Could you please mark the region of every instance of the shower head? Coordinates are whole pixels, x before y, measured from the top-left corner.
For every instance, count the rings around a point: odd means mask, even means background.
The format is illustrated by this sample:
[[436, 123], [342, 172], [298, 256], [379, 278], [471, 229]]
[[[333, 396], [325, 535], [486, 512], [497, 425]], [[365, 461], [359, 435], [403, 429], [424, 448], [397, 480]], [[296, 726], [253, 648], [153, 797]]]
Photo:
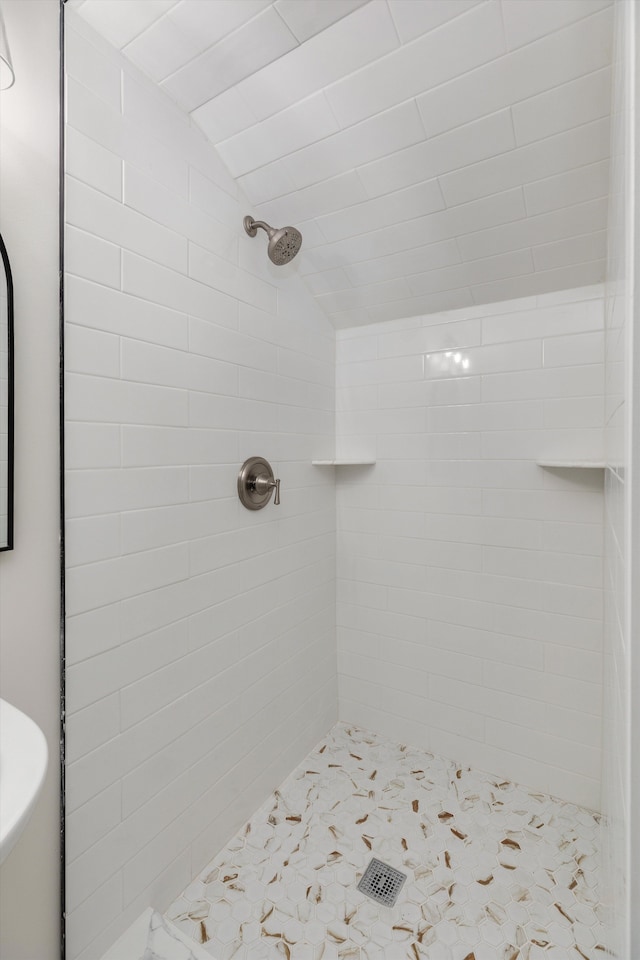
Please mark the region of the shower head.
[[271, 227], [265, 222], [255, 220], [248, 214], [243, 221], [244, 227], [247, 234], [252, 237], [256, 236], [258, 226], [267, 232], [269, 238], [268, 249], [268, 256], [275, 265], [282, 265], [293, 259], [300, 250], [302, 243], [302, 235], [296, 228], [289, 226], [277, 229]]

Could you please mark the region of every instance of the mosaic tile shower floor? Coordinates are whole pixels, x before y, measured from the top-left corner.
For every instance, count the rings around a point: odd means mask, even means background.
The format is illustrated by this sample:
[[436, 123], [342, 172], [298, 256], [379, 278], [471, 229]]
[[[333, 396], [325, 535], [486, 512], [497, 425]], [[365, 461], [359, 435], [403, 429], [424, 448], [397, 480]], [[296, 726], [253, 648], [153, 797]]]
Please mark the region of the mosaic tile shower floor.
[[[527, 790], [345, 724], [338, 724], [229, 844], [171, 906], [165, 915], [217, 960], [559, 960], [595, 960], [606, 957], [597, 889], [599, 821], [592, 812]], [[373, 856], [408, 874], [395, 907], [380, 906], [357, 890], [358, 881]]]

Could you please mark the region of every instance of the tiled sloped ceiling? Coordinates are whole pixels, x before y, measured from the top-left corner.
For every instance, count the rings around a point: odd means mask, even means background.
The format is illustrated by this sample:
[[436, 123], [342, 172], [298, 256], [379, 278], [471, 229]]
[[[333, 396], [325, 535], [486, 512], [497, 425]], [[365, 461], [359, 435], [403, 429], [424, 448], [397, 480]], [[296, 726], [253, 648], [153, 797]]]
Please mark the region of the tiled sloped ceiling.
[[607, 0], [219, 0], [74, 0], [82, 15], [182, 106], [205, 131], [253, 205], [253, 214], [277, 226], [291, 223], [303, 230], [304, 247], [296, 262], [315, 298], [338, 327], [411, 316], [601, 281], [604, 274], [608, 178], [612, 4]]

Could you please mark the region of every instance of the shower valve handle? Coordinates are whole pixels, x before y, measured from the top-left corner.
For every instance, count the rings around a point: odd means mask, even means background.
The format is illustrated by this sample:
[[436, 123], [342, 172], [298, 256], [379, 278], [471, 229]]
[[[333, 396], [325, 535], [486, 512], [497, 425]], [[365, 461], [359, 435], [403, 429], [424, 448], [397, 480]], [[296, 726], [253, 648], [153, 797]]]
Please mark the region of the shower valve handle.
[[265, 494], [272, 489], [275, 489], [274, 505], [280, 505], [280, 479], [271, 477], [265, 474], [261, 474], [255, 478], [255, 482], [254, 486], [257, 493], [261, 494]]

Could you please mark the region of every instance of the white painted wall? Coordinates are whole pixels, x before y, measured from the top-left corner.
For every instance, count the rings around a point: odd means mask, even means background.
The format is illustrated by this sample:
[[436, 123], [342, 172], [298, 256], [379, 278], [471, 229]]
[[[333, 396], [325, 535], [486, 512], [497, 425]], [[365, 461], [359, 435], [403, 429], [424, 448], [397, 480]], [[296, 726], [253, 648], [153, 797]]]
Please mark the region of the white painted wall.
[[15, 86], [0, 93], [0, 225], [11, 259], [15, 294], [16, 454], [15, 493], [15, 550], [0, 554], [0, 695], [33, 717], [45, 733], [49, 750], [49, 768], [44, 788], [29, 825], [0, 870], [0, 955], [7, 960], [53, 960], [59, 956], [59, 600], [59, 582], [58, 277], [58, 3], [54, 0], [1, 0], [0, 7], [4, 18], [16, 75]]
[[640, 950], [640, 920], [638, 916], [638, 777], [640, 770], [637, 735], [639, 686], [637, 645], [638, 601], [638, 511], [640, 504], [638, 445], [640, 438], [640, 413], [637, 408], [640, 361], [637, 328], [638, 301], [635, 292], [638, 283], [637, 248], [638, 145], [636, 104], [637, 84], [638, 18], [634, 3], [624, 1], [616, 4], [616, 43], [615, 47], [608, 264], [606, 292], [605, 441], [607, 468], [605, 480], [605, 573], [603, 810], [605, 817], [603, 872], [603, 889], [607, 897], [612, 951], [619, 957], [635, 957]]
[[340, 454], [376, 455], [375, 467], [341, 468], [338, 484], [338, 633], [341, 718], [595, 809], [599, 804], [602, 604], [602, 470], [544, 470], [534, 461], [602, 458], [603, 386], [603, 289], [597, 286], [338, 332], [337, 355], [337, 422]]
[[[295, 266], [277, 269], [267, 260], [265, 236], [249, 239], [241, 227], [249, 207], [203, 135], [177, 107], [68, 10], [67, 50], [66, 355], [68, 754], [68, 959], [87, 960], [100, 956], [128, 923], [147, 905], [164, 908], [336, 720], [337, 710], [334, 597], [335, 515], [333, 479], [310, 465], [312, 459], [333, 454], [335, 333], [296, 277]], [[266, 456], [282, 481], [282, 505], [249, 513], [236, 498], [236, 474], [250, 455]]]

